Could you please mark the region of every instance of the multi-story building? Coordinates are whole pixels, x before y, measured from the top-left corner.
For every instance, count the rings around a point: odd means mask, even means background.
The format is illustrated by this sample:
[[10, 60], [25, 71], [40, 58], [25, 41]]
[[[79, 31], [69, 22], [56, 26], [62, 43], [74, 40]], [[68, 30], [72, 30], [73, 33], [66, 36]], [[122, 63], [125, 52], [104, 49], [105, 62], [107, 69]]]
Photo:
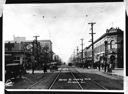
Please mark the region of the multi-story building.
[[53, 58], [52, 43], [51, 40], [38, 40], [38, 41], [40, 44], [42, 51], [45, 47], [45, 49], [47, 52], [50, 60], [54, 59]]
[[5, 45], [5, 60], [9, 62], [8, 57], [10, 55], [12, 56], [13, 60], [12, 62], [14, 63], [18, 63], [22, 64], [26, 60], [30, 59], [30, 56], [33, 55], [35, 56], [40, 55], [41, 51], [42, 52], [41, 50], [45, 47], [47, 47], [47, 52], [50, 58], [51, 61], [52, 59], [52, 42], [49, 40], [39, 40], [37, 43], [39, 47], [36, 47], [36, 44], [32, 41], [27, 41], [18, 43], [16, 42], [6, 42]]
[[48, 47], [48, 51], [51, 52], [52, 50], [52, 44], [51, 40], [38, 40], [38, 41], [43, 49], [43, 47]]
[[[24, 70], [24, 73], [26, 69], [31, 69], [33, 64], [35, 65], [36, 70], [41, 68], [42, 70], [42, 66], [40, 66], [44, 63], [43, 62], [41, 62], [41, 57], [40, 59], [41, 55], [43, 56], [43, 57], [42, 61], [44, 60], [48, 62], [45, 62], [45, 63], [50, 64], [50, 62], [52, 59], [52, 52], [51, 41], [43, 41], [45, 40], [41, 41], [41, 44], [40, 41], [32, 41], [18, 42], [18, 44], [15, 40], [15, 42], [9, 42], [5, 43], [5, 66], [6, 80], [14, 76], [14, 78], [19, 75], [21, 78], [21, 75]], [[46, 46], [47, 48], [47, 55], [49, 56], [46, 56], [46, 54], [40, 54], [44, 51], [40, 51]], [[32, 61], [32, 57], [34, 57], [34, 63]]]
[[[115, 67], [121, 67], [122, 69], [123, 65], [123, 31], [121, 29], [117, 28], [109, 28], [111, 29], [107, 29], [105, 34], [104, 34], [95, 41], [94, 42], [94, 62], [95, 62], [97, 61], [97, 57], [102, 56], [102, 55], [107, 53], [108, 62], [109, 62], [110, 57], [113, 53], [116, 59], [115, 60]], [[92, 45], [88, 45], [90, 46], [86, 47], [86, 49], [84, 49], [86, 53], [87, 57], [88, 58], [92, 58]], [[105, 42], [107, 42], [106, 48], [107, 46], [107, 52], [105, 50]]]
[[[12, 63], [17, 63], [22, 64], [23, 63], [25, 59], [24, 60], [26, 52], [24, 52], [23, 45], [20, 43], [15, 43], [17, 42], [13, 43], [7, 42], [9, 43], [5, 43], [5, 62], [6, 60], [8, 64], [9, 62]], [[14, 60], [10, 62], [8, 59], [9, 59], [8, 56], [12, 56], [10, 57], [14, 59], [11, 60]]]
[[[47, 51], [50, 52], [52, 52], [52, 44], [51, 40], [37, 40], [37, 45], [41, 48], [40, 51], [41, 53], [41, 50], [45, 47], [47, 47]], [[26, 46], [27, 51], [28, 50], [32, 50], [30, 51], [35, 50], [33, 48], [37, 49], [36, 48], [36, 42], [29, 40], [28, 42], [28, 40], [24, 42]]]

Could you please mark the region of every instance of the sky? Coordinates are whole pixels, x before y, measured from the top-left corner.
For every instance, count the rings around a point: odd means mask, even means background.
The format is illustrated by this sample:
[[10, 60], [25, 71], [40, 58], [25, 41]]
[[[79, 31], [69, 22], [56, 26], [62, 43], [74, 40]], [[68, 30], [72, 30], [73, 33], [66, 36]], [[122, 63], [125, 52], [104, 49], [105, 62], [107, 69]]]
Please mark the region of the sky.
[[91, 39], [90, 30], [91, 26], [87, 23], [92, 22], [97, 22], [94, 26], [94, 32], [96, 33], [94, 36], [94, 40], [95, 40], [100, 37], [100, 36], [106, 32], [106, 29], [108, 29], [113, 26], [114, 27], [118, 27], [124, 31], [125, 31], [125, 10], [124, 3], [120, 2], [114, 2], [112, 3], [69, 3], [49, 4], [51, 3], [43, 4], [8, 4], [4, 5], [3, 12], [3, 39], [4, 41], [9, 40], [13, 40], [13, 36], [20, 37], [26, 37], [26, 40], [33, 40], [35, 35], [39, 35], [41, 37], [37, 38], [40, 40], [44, 40], [49, 39], [52, 41], [53, 45], [53, 50], [56, 54], [60, 56], [63, 61], [67, 62], [69, 58], [73, 53], [77, 46], [81, 49], [81, 38], [85, 39], [84, 40], [84, 47], [88, 46], [91, 42], [87, 42]]

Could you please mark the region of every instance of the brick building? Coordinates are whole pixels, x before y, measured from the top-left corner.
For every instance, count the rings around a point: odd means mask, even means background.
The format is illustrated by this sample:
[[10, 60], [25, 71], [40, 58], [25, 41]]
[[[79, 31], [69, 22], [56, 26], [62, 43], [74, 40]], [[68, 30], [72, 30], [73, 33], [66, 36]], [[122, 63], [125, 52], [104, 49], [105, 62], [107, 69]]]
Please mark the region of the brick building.
[[[108, 63], [110, 59], [110, 57], [113, 53], [116, 59], [115, 60], [115, 67], [118, 68], [123, 68], [123, 32], [122, 30], [118, 28], [113, 28], [113, 27], [111, 28], [106, 30], [106, 33], [104, 34], [95, 41], [94, 42], [94, 62], [98, 61], [97, 60], [97, 57], [101, 56], [106, 53], [107, 53]], [[92, 45], [87, 46], [89, 47], [85, 47], [87, 48], [83, 50], [85, 50], [87, 59], [93, 58], [92, 57], [92, 47], [91, 47]], [[107, 43], [107, 52], [105, 52], [105, 40]]]

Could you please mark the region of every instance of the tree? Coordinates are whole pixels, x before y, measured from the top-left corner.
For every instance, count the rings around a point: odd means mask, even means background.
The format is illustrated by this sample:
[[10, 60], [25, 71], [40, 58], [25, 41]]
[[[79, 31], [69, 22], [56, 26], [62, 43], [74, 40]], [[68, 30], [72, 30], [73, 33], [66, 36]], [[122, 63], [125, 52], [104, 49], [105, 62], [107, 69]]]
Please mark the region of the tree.
[[49, 54], [50, 54], [48, 50], [49, 49], [48, 46], [44, 46], [41, 51], [40, 58], [41, 68], [42, 66], [45, 74], [46, 71], [48, 66], [47, 66], [50, 61], [50, 57]]

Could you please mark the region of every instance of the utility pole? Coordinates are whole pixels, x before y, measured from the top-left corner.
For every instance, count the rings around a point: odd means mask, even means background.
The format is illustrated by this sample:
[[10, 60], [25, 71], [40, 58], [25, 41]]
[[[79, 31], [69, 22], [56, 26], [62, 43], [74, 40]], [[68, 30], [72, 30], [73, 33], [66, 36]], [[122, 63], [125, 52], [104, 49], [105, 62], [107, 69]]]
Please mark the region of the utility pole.
[[92, 44], [92, 67], [93, 69], [94, 59], [94, 40], [93, 42], [94, 38], [93, 35], [97, 33], [93, 33], [93, 25], [97, 23], [94, 22], [89, 22], [91, 23], [87, 23], [91, 25], [91, 33], [88, 34], [91, 34], [92, 38], [91, 40]]
[[33, 53], [37, 61], [37, 59], [38, 55], [37, 57], [38, 53], [38, 47], [37, 38], [40, 36], [32, 36], [35, 37], [35, 41], [36, 47], [34, 49], [34, 42], [33, 45], [33, 52], [37, 52], [35, 53], [37, 54]]
[[81, 49], [82, 47], [81, 51], [81, 55], [82, 65], [83, 63], [83, 37], [81, 40]]
[[36, 48], [38, 45], [37, 41], [37, 37], [38, 37], [40, 36], [32, 36], [35, 37]]
[[73, 53], [74, 53], [74, 63], [76, 61], [75, 56], [75, 49]]
[[78, 45], [76, 50], [77, 52], [77, 56], [78, 54], [78, 50], [79, 52]]
[[77, 52], [77, 64], [79, 62], [78, 57], [78, 50], [79, 52], [78, 45], [76, 50]]
[[37, 41], [37, 37], [40, 37], [38, 36], [32, 36], [35, 37], [36, 42]]

